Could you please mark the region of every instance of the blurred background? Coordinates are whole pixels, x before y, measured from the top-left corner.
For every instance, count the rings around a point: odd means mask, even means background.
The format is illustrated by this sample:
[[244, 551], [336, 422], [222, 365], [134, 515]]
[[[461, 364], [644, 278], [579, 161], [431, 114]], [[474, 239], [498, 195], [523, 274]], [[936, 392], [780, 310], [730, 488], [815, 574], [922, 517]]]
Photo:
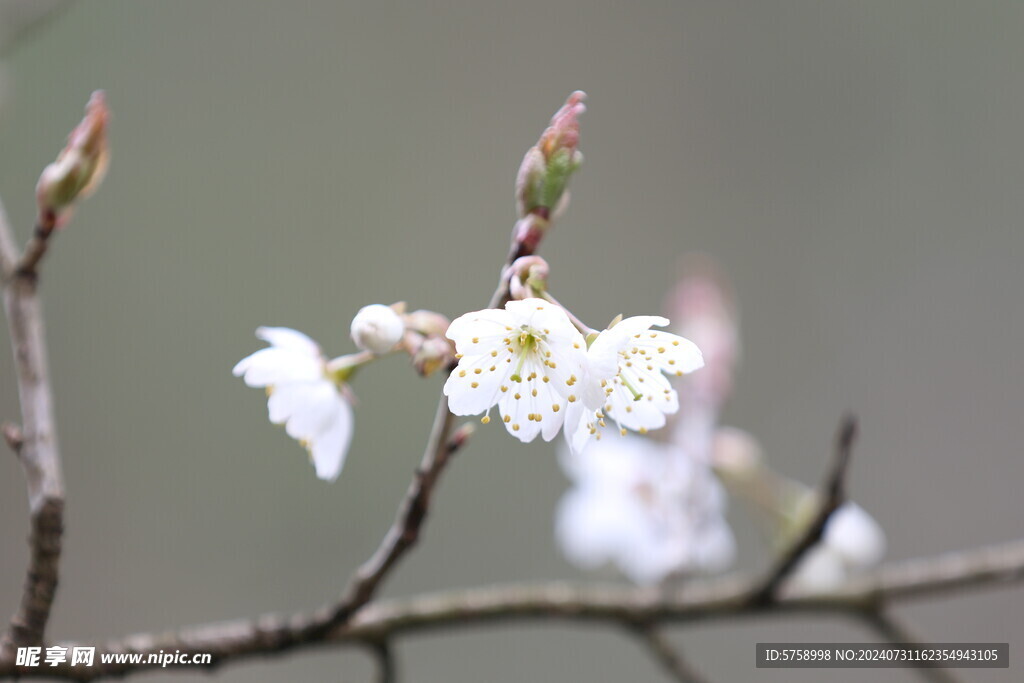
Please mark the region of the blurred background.
[[[22, 240], [30, 234], [37, 174], [57, 154], [93, 88], [105, 88], [113, 111], [111, 172], [98, 194], [82, 206], [45, 263], [43, 287], [68, 495], [64, 572], [49, 635], [100, 643], [109, 636], [319, 605], [377, 545], [419, 458], [442, 380], [420, 380], [398, 356], [359, 375], [356, 437], [344, 473], [333, 486], [316, 480], [301, 448], [266, 420], [265, 398], [230, 375], [233, 363], [261, 346], [252, 333], [259, 324], [287, 325], [310, 333], [332, 356], [350, 351], [348, 320], [364, 303], [402, 301], [454, 315], [483, 306], [493, 288], [514, 217], [511, 185], [520, 160], [570, 90], [589, 92], [581, 145], [587, 161], [573, 183], [573, 206], [543, 245], [555, 294], [587, 322], [658, 310], [683, 251], [713, 254], [736, 284], [745, 353], [725, 420], [757, 435], [776, 469], [811, 483], [819, 480], [840, 413], [851, 408], [863, 418], [850, 491], [886, 528], [893, 560], [1013, 539], [1021, 535], [1021, 448], [1024, 216], [1024, 5], [1013, 2], [654, 2], [616, 5], [581, 2], [92, 2], [66, 5], [14, 43], [16, 1], [0, 3], [0, 192]], [[424, 541], [384, 586], [386, 596], [503, 581], [586, 577], [563, 561], [552, 538], [552, 511], [567, 485], [550, 445], [521, 446], [494, 424], [480, 430], [443, 480]], [[519, 624], [411, 637], [397, 644], [407, 681], [461, 682], [662, 680], [639, 645], [613, 629], [550, 624]], [[786, 617], [672, 630], [673, 638], [712, 681], [916, 680], [902, 671], [754, 671], [756, 641], [876, 641], [855, 623]], [[1024, 593], [1018, 588], [967, 594], [896, 610], [928, 641], [1010, 641], [1011, 652], [1024, 652]], [[15, 610], [26, 563], [27, 508], [22, 474], [14, 457], [0, 457], [0, 618]], [[373, 669], [363, 651], [343, 649], [248, 663], [215, 674], [222, 681], [368, 681]], [[751, 524], [733, 504], [742, 568], [760, 568], [768, 559]], [[18, 416], [7, 337], [0, 340], [0, 417]], [[1019, 681], [1013, 670], [972, 670], [972, 681]], [[177, 672], [146, 680], [208, 680], [206, 675]]]

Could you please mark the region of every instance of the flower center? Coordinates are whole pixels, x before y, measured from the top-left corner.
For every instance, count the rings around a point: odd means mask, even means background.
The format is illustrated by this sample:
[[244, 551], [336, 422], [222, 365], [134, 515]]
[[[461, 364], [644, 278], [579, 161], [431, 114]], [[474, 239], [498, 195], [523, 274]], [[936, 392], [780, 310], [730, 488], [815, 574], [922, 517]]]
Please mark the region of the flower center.
[[516, 366], [514, 372], [509, 378], [517, 383], [522, 381], [521, 373], [528, 355], [536, 349], [538, 338], [531, 330], [524, 328], [519, 335], [518, 342], [519, 347]]

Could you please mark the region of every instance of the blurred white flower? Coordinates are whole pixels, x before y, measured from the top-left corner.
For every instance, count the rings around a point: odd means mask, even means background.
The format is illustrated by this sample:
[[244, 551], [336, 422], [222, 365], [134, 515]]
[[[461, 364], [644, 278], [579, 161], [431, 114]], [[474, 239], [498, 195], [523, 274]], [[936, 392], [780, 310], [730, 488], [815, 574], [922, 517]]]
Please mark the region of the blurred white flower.
[[405, 325], [400, 315], [391, 307], [381, 304], [371, 304], [361, 308], [351, 322], [350, 335], [359, 349], [377, 354], [385, 354], [401, 341], [405, 331]]
[[655, 583], [674, 573], [720, 571], [733, 562], [736, 542], [724, 517], [725, 499], [723, 490], [709, 469], [672, 446], [633, 436], [614, 436], [591, 444], [582, 453], [566, 448], [560, 449], [560, 460], [573, 485], [560, 502], [556, 518], [556, 537], [566, 557], [581, 568], [594, 569], [608, 563], [614, 564], [636, 584]]
[[269, 418], [273, 424], [284, 424], [287, 433], [302, 444], [309, 452], [318, 478], [334, 481], [340, 474], [353, 432], [353, 417], [350, 402], [329, 372], [327, 363], [318, 345], [301, 332], [281, 327], [259, 327], [256, 336], [268, 342], [271, 346], [258, 351], [240, 361], [233, 369], [233, 374], [242, 378], [249, 387], [267, 387]]
[[857, 572], [872, 568], [881, 562], [885, 552], [886, 542], [884, 532], [878, 524], [865, 510], [855, 503], [848, 502], [835, 511], [827, 523], [821, 542], [807, 553], [793, 574], [791, 582], [808, 590], [825, 591], [836, 588]]
[[622, 320], [599, 334], [587, 350], [587, 370], [583, 387], [584, 404], [570, 412], [572, 431], [567, 433], [571, 449], [582, 450], [591, 435], [596, 435], [605, 418], [614, 420], [623, 434], [628, 429], [642, 433], [665, 426], [666, 416], [679, 410], [678, 396], [664, 373], [678, 377], [703, 367], [704, 363], [700, 350], [690, 341], [677, 335], [662, 331], [650, 331], [651, 326], [668, 326], [669, 320], [658, 316], [636, 316]]
[[490, 409], [496, 405], [509, 433], [525, 443], [531, 441], [539, 434], [549, 442], [563, 425], [565, 405], [578, 402], [580, 398], [574, 386], [583, 372], [585, 341], [562, 308], [540, 299], [528, 299], [507, 302], [504, 309], [487, 309], [465, 314], [452, 322], [446, 334], [455, 344], [459, 362], [443, 387], [451, 412], [456, 415], [486, 414], [481, 421], [488, 422]]

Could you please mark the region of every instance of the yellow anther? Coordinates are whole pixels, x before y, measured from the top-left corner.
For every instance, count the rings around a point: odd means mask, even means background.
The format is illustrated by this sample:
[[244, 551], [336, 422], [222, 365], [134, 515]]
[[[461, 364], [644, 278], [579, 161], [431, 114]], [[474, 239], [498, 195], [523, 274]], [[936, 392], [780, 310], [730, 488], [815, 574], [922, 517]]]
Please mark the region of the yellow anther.
[[503, 420], [505, 423], [509, 423], [511, 421], [511, 417], [509, 415], [505, 415], [503, 418]]
[[559, 412], [560, 408], [561, 407], [557, 404], [552, 404], [552, 412], [556, 412], [555, 413]]
[[577, 399], [575, 395], [571, 395], [567, 398], [570, 403], [574, 403]]
[[486, 415], [481, 418], [481, 423], [484, 424], [488, 424], [490, 421], [490, 417]]
[[467, 373], [466, 372], [465, 370], [460, 370], [459, 375], [459, 377], [465, 377]]
[[479, 383], [474, 381], [474, 382], [471, 383], [471, 388], [478, 388], [479, 384]]

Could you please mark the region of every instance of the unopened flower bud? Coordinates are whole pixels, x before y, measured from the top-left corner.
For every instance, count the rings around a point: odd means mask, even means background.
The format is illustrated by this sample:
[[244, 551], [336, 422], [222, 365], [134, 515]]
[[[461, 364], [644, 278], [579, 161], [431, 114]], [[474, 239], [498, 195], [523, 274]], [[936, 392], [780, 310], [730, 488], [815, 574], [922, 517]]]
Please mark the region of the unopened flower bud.
[[535, 213], [531, 213], [518, 221], [514, 227], [515, 243], [520, 246], [520, 253], [532, 254], [536, 249], [543, 237], [549, 225], [549, 221], [545, 218]]
[[107, 132], [109, 113], [103, 92], [95, 91], [87, 104], [85, 117], [70, 134], [66, 145], [56, 160], [44, 169], [37, 184], [36, 192], [39, 211], [43, 214], [56, 214], [78, 199], [88, 197], [103, 179], [109, 159]]
[[426, 336], [443, 336], [447, 329], [450, 323], [447, 317], [438, 313], [427, 310], [417, 310], [404, 316], [405, 327]]
[[688, 393], [695, 394], [694, 399], [720, 408], [731, 392], [733, 377], [740, 353], [738, 317], [730, 286], [717, 265], [710, 258], [700, 255], [688, 255], [681, 260], [682, 275], [668, 297], [667, 309], [678, 334], [694, 341], [703, 352], [705, 368], [688, 380]]
[[374, 304], [363, 307], [352, 320], [351, 327], [351, 335], [354, 342], [360, 349], [377, 354], [382, 354], [388, 352], [401, 340], [405, 330], [405, 326], [400, 315], [390, 307], [380, 304]]
[[550, 269], [546, 260], [538, 256], [525, 256], [519, 258], [512, 264], [509, 291], [512, 298], [516, 300], [520, 300], [528, 298], [541, 297], [547, 289], [547, 280]]
[[460, 449], [464, 446], [475, 431], [475, 424], [468, 422], [458, 427], [453, 434], [449, 442], [449, 448], [453, 451]]
[[440, 336], [433, 336], [425, 339], [413, 356], [413, 364], [419, 374], [423, 376], [429, 376], [434, 372], [451, 364], [454, 358], [454, 352], [450, 343], [444, 338]]
[[518, 171], [515, 188], [517, 209], [520, 219], [515, 228], [514, 237], [518, 255], [533, 254], [552, 217], [565, 211], [568, 200], [567, 187], [569, 179], [582, 163], [582, 155], [577, 148], [579, 140], [579, 115], [585, 111], [584, 100], [585, 94], [579, 91], [573, 93], [555, 115], [535, 146], [527, 152]]
[[552, 118], [549, 126], [542, 135], [538, 145], [545, 158], [549, 163], [555, 155], [561, 152], [566, 152], [570, 158], [574, 158], [578, 153], [577, 147], [579, 140], [579, 124], [578, 117], [586, 111], [585, 101], [586, 95], [583, 91], [575, 91], [569, 97], [566, 102], [555, 114]]
[[517, 212], [520, 217], [525, 216], [540, 205], [543, 191], [546, 172], [546, 159], [538, 147], [533, 147], [525, 155], [516, 178], [516, 190]]

